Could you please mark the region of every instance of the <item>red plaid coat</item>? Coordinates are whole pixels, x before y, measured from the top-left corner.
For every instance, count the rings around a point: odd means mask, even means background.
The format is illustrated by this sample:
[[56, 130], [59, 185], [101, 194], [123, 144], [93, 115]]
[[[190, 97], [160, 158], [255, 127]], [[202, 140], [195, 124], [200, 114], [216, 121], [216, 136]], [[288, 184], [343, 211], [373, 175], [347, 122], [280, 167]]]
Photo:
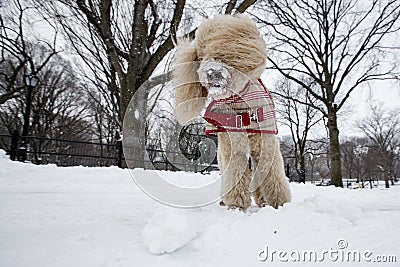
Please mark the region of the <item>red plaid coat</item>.
[[257, 81], [249, 81], [246, 85], [243, 90], [236, 94], [224, 99], [215, 100], [210, 103], [206, 109], [204, 116], [204, 118], [207, 122], [206, 133], [208, 135], [214, 135], [219, 132], [242, 132], [253, 133], [274, 134], [278, 133], [276, 122], [274, 105], [272, 97], [270, 93], [259, 78]]

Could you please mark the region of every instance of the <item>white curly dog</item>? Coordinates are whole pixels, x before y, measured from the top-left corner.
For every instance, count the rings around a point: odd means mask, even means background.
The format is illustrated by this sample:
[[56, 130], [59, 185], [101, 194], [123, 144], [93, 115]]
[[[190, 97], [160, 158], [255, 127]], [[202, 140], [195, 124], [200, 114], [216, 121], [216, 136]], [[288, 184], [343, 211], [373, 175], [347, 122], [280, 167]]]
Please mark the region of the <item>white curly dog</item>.
[[[265, 68], [267, 55], [265, 43], [257, 27], [251, 19], [243, 15], [221, 15], [203, 22], [197, 29], [194, 41], [182, 40], [178, 42], [173, 75], [173, 83], [175, 87], [175, 114], [180, 124], [187, 124], [200, 115], [208, 122], [206, 134], [214, 134], [218, 136], [218, 148], [217, 155], [218, 163], [222, 176], [221, 203], [231, 208], [239, 208], [245, 210], [251, 206], [251, 195], [259, 207], [270, 205], [276, 208], [291, 200], [291, 195], [288, 180], [284, 172], [284, 166], [278, 140], [275, 135], [277, 132], [273, 102], [270, 94], [260, 80], [260, 76]], [[253, 165], [252, 171], [248, 165], [248, 160], [249, 154]]]

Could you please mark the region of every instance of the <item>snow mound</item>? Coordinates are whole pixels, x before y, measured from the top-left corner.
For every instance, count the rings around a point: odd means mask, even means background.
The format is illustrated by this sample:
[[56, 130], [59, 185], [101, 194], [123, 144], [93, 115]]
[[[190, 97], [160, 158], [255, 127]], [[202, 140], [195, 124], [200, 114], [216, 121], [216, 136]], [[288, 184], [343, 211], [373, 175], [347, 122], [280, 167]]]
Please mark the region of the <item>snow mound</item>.
[[150, 252], [154, 254], [170, 253], [184, 246], [196, 237], [197, 233], [197, 227], [191, 211], [171, 208], [163, 208], [158, 209], [147, 223], [142, 232], [143, 241]]

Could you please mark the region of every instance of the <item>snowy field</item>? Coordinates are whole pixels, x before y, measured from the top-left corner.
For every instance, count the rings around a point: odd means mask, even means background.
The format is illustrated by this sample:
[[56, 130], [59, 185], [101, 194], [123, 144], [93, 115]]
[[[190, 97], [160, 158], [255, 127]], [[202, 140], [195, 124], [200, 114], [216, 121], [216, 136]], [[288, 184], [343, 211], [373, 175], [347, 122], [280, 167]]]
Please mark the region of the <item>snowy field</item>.
[[[258, 209], [254, 207], [244, 213], [236, 210], [227, 210], [216, 203], [203, 208], [188, 210], [169, 208], [158, 203], [147, 196], [135, 185], [128, 171], [115, 168], [99, 168], [40, 166], [9, 161], [2, 150], [0, 154], [0, 267], [33, 266], [37, 267], [82, 266], [232, 266], [316, 266], [315, 260], [322, 266], [400, 266], [400, 186], [394, 186], [388, 190], [382, 188], [353, 190], [307, 185], [291, 184], [293, 202], [277, 210], [269, 207]], [[170, 173], [176, 179], [213, 179], [217, 178], [183, 173]]]

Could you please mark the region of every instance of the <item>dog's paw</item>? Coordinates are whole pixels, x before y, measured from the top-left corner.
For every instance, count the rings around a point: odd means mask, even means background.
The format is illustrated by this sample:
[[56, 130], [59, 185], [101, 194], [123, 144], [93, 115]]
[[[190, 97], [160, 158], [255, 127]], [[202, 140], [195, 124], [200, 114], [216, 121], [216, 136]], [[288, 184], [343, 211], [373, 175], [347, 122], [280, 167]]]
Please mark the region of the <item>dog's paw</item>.
[[262, 203], [257, 203], [257, 206], [261, 208], [262, 208], [268, 205], [266, 202], [260, 202]]
[[242, 207], [234, 205], [229, 205], [228, 208], [228, 210], [233, 210], [237, 209], [244, 212], [245, 211], [246, 211], [248, 207]]
[[[237, 209], [242, 210], [240, 211], [244, 211], [248, 208], [240, 207], [241, 206], [230, 204], [232, 205], [228, 205], [228, 210]], [[220, 206], [227, 206], [222, 199], [219, 203]]]
[[[228, 209], [238, 209], [242, 211], [244, 211], [251, 206], [251, 200], [249, 197], [249, 200], [243, 199], [236, 199], [236, 201], [229, 202], [225, 200], [221, 201], [223, 204], [223, 205], [228, 207]], [[221, 203], [220, 204], [221, 206]]]
[[259, 197], [255, 196], [254, 197], [255, 202], [258, 207], [262, 208], [268, 205], [268, 203], [263, 197]]

